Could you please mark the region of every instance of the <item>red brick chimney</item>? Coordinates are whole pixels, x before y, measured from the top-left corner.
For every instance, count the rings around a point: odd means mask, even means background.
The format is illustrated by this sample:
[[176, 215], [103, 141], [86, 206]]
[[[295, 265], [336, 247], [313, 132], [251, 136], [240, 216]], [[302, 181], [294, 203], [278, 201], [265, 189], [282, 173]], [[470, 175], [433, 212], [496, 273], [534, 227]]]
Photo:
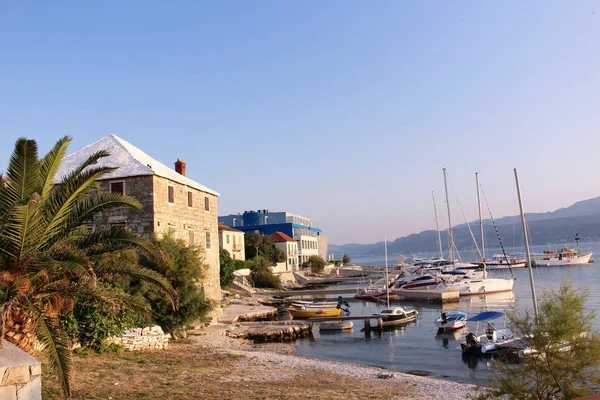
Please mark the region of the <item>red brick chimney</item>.
[[185, 162], [178, 158], [178, 159], [175, 163], [175, 171], [180, 174], [184, 176], [186, 176], [186, 164]]

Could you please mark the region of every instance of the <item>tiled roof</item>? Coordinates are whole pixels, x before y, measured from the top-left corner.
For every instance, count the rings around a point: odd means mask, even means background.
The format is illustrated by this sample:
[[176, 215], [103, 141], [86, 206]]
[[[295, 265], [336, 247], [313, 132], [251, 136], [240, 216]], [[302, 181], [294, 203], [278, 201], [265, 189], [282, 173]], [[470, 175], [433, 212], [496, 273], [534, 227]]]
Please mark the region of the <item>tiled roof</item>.
[[218, 230], [222, 231], [226, 231], [237, 232], [243, 233], [243, 231], [241, 231], [223, 224], [219, 223], [218, 226]]
[[56, 175], [55, 182], [60, 182], [62, 178], [78, 167], [81, 163], [94, 153], [101, 150], [105, 150], [109, 152], [110, 156], [100, 159], [95, 166], [120, 167], [116, 170], [102, 178], [103, 180], [145, 175], [157, 175], [219, 197], [219, 193], [212, 190], [196, 182], [191, 179], [176, 172], [173, 168], [169, 168], [118, 136], [111, 134], [65, 157]]
[[287, 235], [281, 232], [276, 232], [272, 234], [271, 233], [270, 237], [273, 241], [274, 242], [278, 243], [279, 242], [294, 242], [296, 241]]

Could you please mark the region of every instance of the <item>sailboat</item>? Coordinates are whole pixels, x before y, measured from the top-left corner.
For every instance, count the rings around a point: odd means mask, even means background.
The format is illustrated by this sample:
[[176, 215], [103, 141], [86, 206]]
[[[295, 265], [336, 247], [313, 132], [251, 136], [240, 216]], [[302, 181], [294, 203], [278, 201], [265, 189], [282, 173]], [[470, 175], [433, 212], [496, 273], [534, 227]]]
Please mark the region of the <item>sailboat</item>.
[[406, 309], [403, 307], [390, 307], [389, 283], [388, 266], [387, 243], [387, 236], [385, 236], [384, 244], [385, 254], [386, 278], [386, 290], [387, 308], [386, 308], [372, 315], [382, 319], [382, 327], [401, 325], [416, 320], [419, 311], [412, 309]]
[[[509, 291], [512, 291], [515, 279], [514, 277], [506, 279], [502, 278], [488, 278], [485, 257], [485, 250], [484, 231], [481, 210], [479, 180], [478, 173], [476, 173], [477, 194], [479, 215], [482, 250], [481, 254], [483, 266], [483, 278], [466, 278], [462, 281], [447, 283], [447, 287], [458, 291], [460, 296], [477, 295]], [[446, 171], [444, 167], [444, 177], [446, 182]], [[451, 241], [453, 241], [451, 231], [450, 233]], [[450, 215], [449, 208], [448, 209], [449, 216]]]

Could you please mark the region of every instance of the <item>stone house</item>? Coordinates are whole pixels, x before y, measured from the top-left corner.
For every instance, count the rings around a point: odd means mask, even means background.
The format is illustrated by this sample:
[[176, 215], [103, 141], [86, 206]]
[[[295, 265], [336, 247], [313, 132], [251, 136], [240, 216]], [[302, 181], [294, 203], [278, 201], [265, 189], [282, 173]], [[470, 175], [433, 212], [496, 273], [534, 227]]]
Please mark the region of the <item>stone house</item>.
[[228, 251], [234, 260], [245, 260], [245, 233], [239, 230], [227, 226], [222, 224], [218, 224], [219, 238], [219, 247]]
[[[121, 138], [112, 134], [65, 157], [56, 175], [58, 180], [75, 169], [86, 159], [97, 151], [106, 150], [111, 155], [101, 159], [94, 165], [119, 168], [98, 181], [101, 190], [105, 192], [120, 193], [137, 199], [144, 207], [141, 211], [123, 208], [104, 211], [95, 216], [90, 225], [91, 229], [104, 225], [121, 225], [147, 238], [153, 235], [160, 237], [170, 232], [175, 238], [182, 239], [191, 245], [202, 247], [208, 269], [202, 282], [206, 299], [217, 303], [221, 301], [218, 235], [218, 218], [217, 207], [218, 193], [194, 181], [186, 176], [186, 163], [180, 160], [176, 160], [174, 169], [168, 167]], [[215, 316], [220, 313], [220, 307], [215, 307]]]
[[286, 257], [286, 261], [282, 263], [278, 263], [273, 272], [295, 271], [299, 269], [298, 260], [298, 243], [292, 238], [285, 234], [281, 232], [276, 232], [270, 235], [271, 240], [274, 242], [275, 246], [283, 251]]

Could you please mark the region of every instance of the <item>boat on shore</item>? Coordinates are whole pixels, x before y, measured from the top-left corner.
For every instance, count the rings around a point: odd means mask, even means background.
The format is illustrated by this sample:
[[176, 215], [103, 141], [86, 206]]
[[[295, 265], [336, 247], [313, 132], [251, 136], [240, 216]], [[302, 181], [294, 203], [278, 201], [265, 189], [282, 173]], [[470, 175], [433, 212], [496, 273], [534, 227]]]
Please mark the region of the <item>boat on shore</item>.
[[438, 331], [444, 332], [453, 331], [462, 328], [466, 325], [466, 321], [468, 317], [468, 313], [458, 310], [447, 312], [446, 314], [444, 311], [441, 316], [435, 322], [434, 320], [434, 324], [438, 329]]

